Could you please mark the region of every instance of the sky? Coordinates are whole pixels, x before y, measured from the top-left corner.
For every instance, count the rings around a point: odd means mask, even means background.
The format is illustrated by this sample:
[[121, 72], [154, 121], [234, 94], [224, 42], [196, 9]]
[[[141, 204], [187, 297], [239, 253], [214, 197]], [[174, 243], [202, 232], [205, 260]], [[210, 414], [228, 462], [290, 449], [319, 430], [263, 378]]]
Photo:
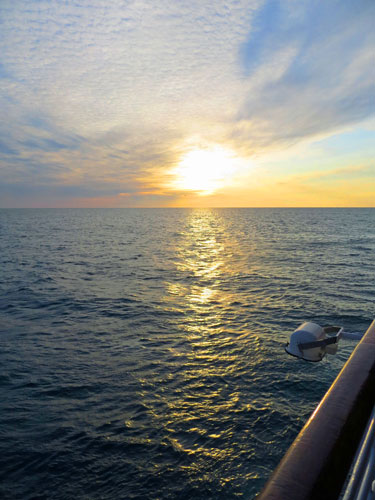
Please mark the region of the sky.
[[0, 0], [0, 207], [220, 207], [375, 206], [375, 1], [368, 0]]

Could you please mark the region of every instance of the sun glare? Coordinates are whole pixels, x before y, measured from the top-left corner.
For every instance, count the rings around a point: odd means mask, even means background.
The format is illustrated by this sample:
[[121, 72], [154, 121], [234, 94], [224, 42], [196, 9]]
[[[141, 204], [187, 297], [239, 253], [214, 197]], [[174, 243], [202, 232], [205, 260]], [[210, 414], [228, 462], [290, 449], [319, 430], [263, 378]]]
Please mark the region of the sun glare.
[[184, 155], [178, 165], [170, 172], [174, 178], [170, 186], [175, 189], [194, 191], [201, 195], [209, 195], [216, 191], [227, 183], [235, 173], [236, 167], [236, 160], [231, 152], [222, 148], [217, 148], [213, 149], [200, 149], [192, 150]]

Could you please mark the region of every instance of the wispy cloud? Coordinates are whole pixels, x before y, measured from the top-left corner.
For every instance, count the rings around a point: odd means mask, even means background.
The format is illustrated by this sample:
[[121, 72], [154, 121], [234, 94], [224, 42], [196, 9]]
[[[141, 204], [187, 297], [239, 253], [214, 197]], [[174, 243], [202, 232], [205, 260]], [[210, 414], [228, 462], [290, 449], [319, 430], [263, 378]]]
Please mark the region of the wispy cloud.
[[287, 183], [304, 182], [309, 185], [313, 182], [319, 182], [328, 179], [335, 181], [339, 179], [349, 180], [354, 177], [357, 179], [364, 178], [375, 182], [375, 166], [367, 165], [355, 165], [342, 168], [337, 168], [329, 170], [311, 172], [292, 176], [282, 182]]
[[246, 42], [242, 45], [240, 53], [244, 73], [250, 85], [238, 115], [237, 133], [242, 139], [246, 138], [256, 146], [285, 143], [290, 144], [307, 137], [330, 132], [363, 120], [375, 113], [373, 72], [375, 34], [373, 27], [375, 16], [375, 4], [369, 0], [354, 2], [349, 0], [326, 2], [290, 1], [270, 0], [258, 12]]

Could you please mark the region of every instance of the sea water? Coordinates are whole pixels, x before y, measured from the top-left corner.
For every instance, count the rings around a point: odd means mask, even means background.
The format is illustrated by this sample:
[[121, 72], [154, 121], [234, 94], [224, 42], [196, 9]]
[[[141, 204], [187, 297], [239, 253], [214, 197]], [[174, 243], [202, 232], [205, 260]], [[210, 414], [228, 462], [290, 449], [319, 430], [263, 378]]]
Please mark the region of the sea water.
[[349, 331], [365, 332], [374, 315], [375, 209], [5, 209], [0, 211], [0, 389], [0, 496], [4, 499], [215, 499], [254, 498], [354, 349], [355, 341], [341, 341], [338, 354], [319, 363], [307, 363], [288, 356], [283, 349], [289, 335], [303, 321], [340, 325]]

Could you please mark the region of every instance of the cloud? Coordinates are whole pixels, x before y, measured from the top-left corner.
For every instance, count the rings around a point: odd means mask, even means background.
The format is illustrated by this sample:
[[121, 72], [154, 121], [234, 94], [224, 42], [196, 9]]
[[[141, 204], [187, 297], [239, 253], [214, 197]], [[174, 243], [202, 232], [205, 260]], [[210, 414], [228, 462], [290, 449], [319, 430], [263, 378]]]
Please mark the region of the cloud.
[[26, 116], [22, 114], [15, 118], [12, 128], [5, 122], [0, 123], [0, 136], [4, 138], [4, 142], [0, 142], [1, 171], [0, 192], [3, 199], [13, 199], [15, 204], [24, 203], [25, 199], [40, 199], [48, 197], [53, 203], [64, 198], [76, 199], [84, 197], [88, 198], [115, 197], [124, 192], [135, 201], [140, 197], [161, 195], [169, 199], [171, 193], [163, 193], [159, 186], [163, 174], [158, 171], [172, 164], [174, 160], [174, 152], [170, 150], [173, 135], [164, 131], [133, 127], [130, 132], [123, 127], [115, 127], [104, 132], [85, 136], [76, 134], [53, 122], [52, 118], [46, 115], [39, 117], [32, 115]]
[[349, 180], [353, 178], [360, 179], [375, 180], [375, 167], [368, 165], [351, 165], [340, 168], [336, 168], [328, 170], [312, 172], [296, 175], [289, 177], [288, 182], [303, 182], [310, 184], [313, 182], [326, 182], [327, 179], [332, 182], [340, 179]]
[[370, 68], [373, 64], [373, 50], [375, 39], [373, 24], [375, 4], [368, 0], [353, 2], [348, 0], [327, 2], [290, 1], [270, 0], [258, 12], [247, 40], [241, 47], [240, 54], [244, 74], [250, 83], [237, 117], [236, 134], [243, 140], [246, 136], [252, 145], [291, 144], [307, 137], [327, 133], [366, 119], [375, 112], [373, 77]]
[[93, 195], [104, 195], [116, 185], [117, 192], [155, 192], [155, 187], [178, 154], [185, 137], [201, 126], [202, 118], [207, 122], [215, 120], [222, 101], [235, 94], [236, 46], [246, 33], [257, 2], [236, 1], [203, 3], [197, 0], [173, 3], [166, 0], [151, 5], [147, 1], [127, 2], [114, 0], [107, 4], [99, 0], [62, 2], [57, 1], [13, 2], [5, 0], [0, 6], [0, 76], [1, 80], [0, 105], [5, 118], [0, 125], [1, 179], [9, 191], [12, 184], [17, 192], [21, 185], [39, 187], [44, 197], [46, 186], [82, 186], [82, 193], [88, 194], [87, 187], [91, 186]]
[[168, 193], [162, 186], [172, 165], [181, 157], [187, 146], [214, 143], [232, 146], [240, 155], [259, 155], [271, 148], [284, 148], [299, 141], [339, 131], [350, 124], [364, 120], [374, 111], [371, 66], [374, 37], [371, 21], [375, 12], [373, 1], [309, 2], [305, 0], [256, 0], [170, 1], [74, 0], [67, 2], [40, 0], [31, 2], [3, 0], [0, 4], [0, 104], [3, 118], [0, 124], [0, 167], [2, 192], [21, 199], [27, 191], [34, 197], [86, 197], [94, 199], [115, 197], [123, 201], [163, 198], [167, 202], [183, 193]]
[[173, 120], [178, 114], [180, 118], [196, 114], [195, 105], [205, 100], [205, 111], [212, 113], [218, 101], [228, 95], [228, 82], [234, 82], [232, 74], [235, 70], [236, 47], [247, 31], [257, 2], [237, 1], [203, 3], [197, 0], [189, 2], [170, 2], [165, 0], [152, 5], [146, 1], [128, 2], [114, 1], [106, 5], [97, 0], [76, 2], [7, 2], [1, 6], [3, 22], [0, 39], [4, 69], [13, 73], [20, 84], [9, 86], [8, 93], [24, 105], [31, 101], [55, 116], [70, 121], [72, 126], [85, 131], [99, 130], [138, 120], [155, 123], [155, 119]]

